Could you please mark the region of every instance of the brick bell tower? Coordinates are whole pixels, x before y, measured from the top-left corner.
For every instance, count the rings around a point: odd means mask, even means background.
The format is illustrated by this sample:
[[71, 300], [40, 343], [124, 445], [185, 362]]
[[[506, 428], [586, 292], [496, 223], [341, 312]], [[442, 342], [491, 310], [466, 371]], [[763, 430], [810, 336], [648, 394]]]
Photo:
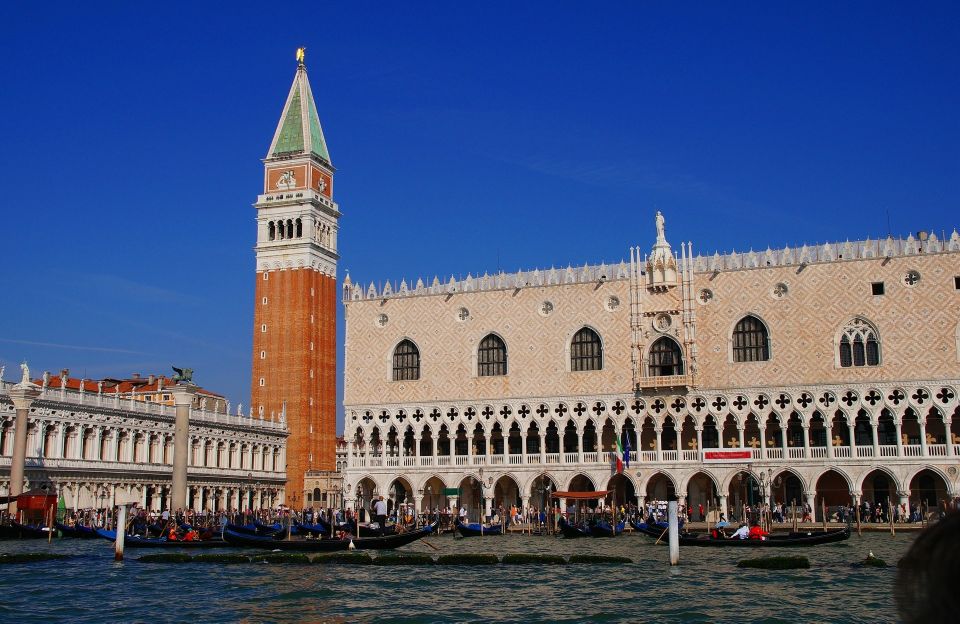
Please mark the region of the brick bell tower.
[[336, 283], [338, 207], [331, 196], [334, 172], [317, 113], [301, 48], [297, 52], [297, 69], [264, 164], [264, 188], [255, 205], [257, 213], [256, 273], [251, 406], [255, 417], [286, 420], [290, 432], [286, 457], [287, 486], [286, 499], [291, 508], [304, 505], [304, 473], [309, 470], [334, 470], [336, 466]]

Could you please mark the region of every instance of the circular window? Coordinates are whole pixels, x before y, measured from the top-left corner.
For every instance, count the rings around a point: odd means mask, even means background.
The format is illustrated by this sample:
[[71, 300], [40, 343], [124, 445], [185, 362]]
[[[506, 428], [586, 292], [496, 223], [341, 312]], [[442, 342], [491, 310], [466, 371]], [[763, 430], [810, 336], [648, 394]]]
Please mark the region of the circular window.
[[470, 313], [468, 309], [464, 307], [459, 307], [457, 314], [457, 319], [460, 321], [467, 321], [470, 317]]
[[784, 283], [777, 283], [771, 291], [771, 295], [776, 299], [782, 299], [787, 295], [789, 291], [788, 286]]
[[699, 291], [698, 295], [698, 299], [701, 304], [706, 304], [710, 302], [714, 299], [714, 294], [712, 290], [705, 288]]
[[539, 312], [542, 316], [547, 316], [551, 314], [554, 310], [554, 304], [549, 301], [545, 301], [540, 305]]
[[919, 272], [915, 270], [909, 270], [904, 276], [903, 280], [904, 284], [910, 287], [915, 286], [921, 280], [921, 276]]
[[379, 314], [376, 320], [376, 324], [380, 327], [384, 327], [387, 324], [389, 319], [387, 315], [385, 314]]
[[613, 311], [620, 307], [620, 301], [618, 297], [614, 296], [607, 297], [607, 300], [605, 306], [608, 311]]

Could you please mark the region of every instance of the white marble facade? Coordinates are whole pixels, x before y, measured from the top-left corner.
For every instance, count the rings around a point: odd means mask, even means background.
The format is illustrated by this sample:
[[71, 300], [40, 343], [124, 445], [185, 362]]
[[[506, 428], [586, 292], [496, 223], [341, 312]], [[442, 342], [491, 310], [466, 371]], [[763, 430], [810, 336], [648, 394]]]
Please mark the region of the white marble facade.
[[[32, 405], [29, 413], [25, 489], [56, 486], [69, 509], [105, 508], [117, 503], [136, 502], [149, 509], [162, 510], [170, 493], [173, 455], [174, 407], [121, 398], [115, 395], [47, 387]], [[272, 506], [284, 501], [286, 424], [192, 408], [190, 418], [190, 452], [188, 464], [188, 501], [193, 510], [240, 510]], [[8, 492], [15, 417], [14, 407], [6, 393], [13, 384], [3, 381], [0, 385], [0, 494]]]

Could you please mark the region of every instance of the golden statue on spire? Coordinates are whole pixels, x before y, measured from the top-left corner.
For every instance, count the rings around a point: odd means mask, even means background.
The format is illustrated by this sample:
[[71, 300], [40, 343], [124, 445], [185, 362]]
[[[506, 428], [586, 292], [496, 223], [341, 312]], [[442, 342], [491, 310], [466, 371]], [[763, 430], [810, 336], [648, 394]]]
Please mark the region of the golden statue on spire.
[[299, 65], [304, 65], [305, 53], [306, 47], [298, 47], [296, 53], [296, 59]]

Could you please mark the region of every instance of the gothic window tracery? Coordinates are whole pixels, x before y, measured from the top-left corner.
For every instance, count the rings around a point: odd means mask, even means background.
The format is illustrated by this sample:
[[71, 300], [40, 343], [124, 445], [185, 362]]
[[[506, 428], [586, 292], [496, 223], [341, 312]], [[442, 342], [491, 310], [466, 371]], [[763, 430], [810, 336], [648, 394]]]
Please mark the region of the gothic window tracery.
[[733, 362], [749, 362], [766, 361], [770, 359], [769, 340], [769, 335], [766, 327], [760, 319], [752, 315], [748, 315], [738, 321], [732, 333]]
[[863, 318], [854, 318], [842, 329], [839, 345], [839, 363], [842, 368], [853, 367], [875, 366], [879, 365], [879, 343], [877, 330]]
[[393, 381], [399, 381], [418, 380], [420, 377], [420, 355], [419, 351], [412, 341], [405, 339], [398, 344], [394, 350], [393, 355]]
[[478, 376], [503, 376], [507, 374], [507, 354], [506, 345], [500, 337], [494, 334], [489, 334], [481, 340], [478, 350]]
[[603, 349], [599, 335], [592, 329], [584, 327], [575, 334], [571, 343], [571, 370], [575, 372], [601, 370], [603, 366]]
[[650, 376], [665, 376], [680, 375], [684, 374], [683, 360], [682, 351], [679, 344], [670, 337], [664, 336], [654, 342], [650, 349], [649, 355], [648, 368]]

